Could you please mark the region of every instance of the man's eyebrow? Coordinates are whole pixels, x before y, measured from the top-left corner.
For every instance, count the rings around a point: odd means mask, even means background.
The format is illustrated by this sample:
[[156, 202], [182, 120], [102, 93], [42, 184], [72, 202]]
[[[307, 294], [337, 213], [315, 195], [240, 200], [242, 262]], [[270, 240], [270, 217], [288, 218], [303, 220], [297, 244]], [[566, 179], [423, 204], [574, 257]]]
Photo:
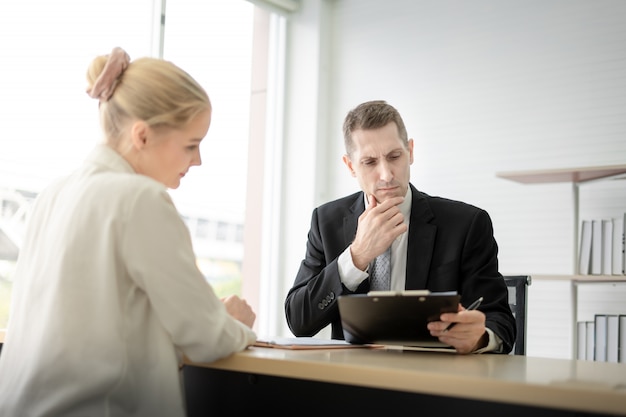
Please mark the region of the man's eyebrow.
[[360, 159], [360, 161], [376, 159], [378, 158], [375, 156], [362, 156]]
[[[389, 152], [388, 152], [382, 155], [383, 157], [387, 157], [387, 156], [397, 152], [401, 152], [405, 149], [401, 147], [390, 150]], [[365, 155], [360, 158], [360, 160], [372, 159], [376, 159], [379, 157], [377, 156], [369, 156]]]

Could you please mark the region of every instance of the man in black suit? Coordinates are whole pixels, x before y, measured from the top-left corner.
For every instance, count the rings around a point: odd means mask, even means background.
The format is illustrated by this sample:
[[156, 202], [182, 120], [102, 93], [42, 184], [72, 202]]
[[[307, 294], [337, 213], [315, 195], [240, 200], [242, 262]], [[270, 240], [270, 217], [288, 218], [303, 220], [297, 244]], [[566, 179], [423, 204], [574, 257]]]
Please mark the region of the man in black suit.
[[[427, 289], [431, 291], [456, 291], [462, 296], [458, 312], [442, 314], [439, 321], [429, 323], [430, 334], [454, 347], [458, 353], [487, 352], [510, 353], [516, 336], [515, 321], [508, 303], [507, 287], [498, 269], [497, 246], [490, 217], [486, 211], [465, 203], [428, 195], [417, 190], [410, 182], [410, 166], [413, 162], [413, 139], [409, 139], [402, 118], [395, 108], [382, 100], [362, 103], [347, 114], [343, 128], [346, 152], [343, 159], [353, 177], [357, 178], [362, 191], [322, 205], [313, 210], [305, 257], [285, 301], [285, 311], [288, 325], [295, 336], [313, 336], [330, 323], [332, 339], [344, 339], [337, 303], [338, 295], [369, 292], [371, 266], [376, 257], [391, 247], [391, 290]], [[471, 311], [463, 308], [482, 296], [483, 301], [479, 308]], [[445, 330], [450, 323], [457, 323], [451, 330]]]

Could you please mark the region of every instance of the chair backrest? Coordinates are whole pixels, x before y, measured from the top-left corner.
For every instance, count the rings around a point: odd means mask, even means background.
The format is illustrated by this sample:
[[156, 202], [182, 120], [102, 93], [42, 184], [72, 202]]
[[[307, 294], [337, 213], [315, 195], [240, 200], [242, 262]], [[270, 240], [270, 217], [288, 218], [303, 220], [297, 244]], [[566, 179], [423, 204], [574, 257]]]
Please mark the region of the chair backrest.
[[526, 327], [527, 305], [527, 288], [531, 283], [531, 277], [527, 275], [519, 275], [515, 276], [503, 276], [508, 289], [508, 298], [510, 307], [516, 320], [517, 336], [511, 354], [522, 355], [526, 355]]

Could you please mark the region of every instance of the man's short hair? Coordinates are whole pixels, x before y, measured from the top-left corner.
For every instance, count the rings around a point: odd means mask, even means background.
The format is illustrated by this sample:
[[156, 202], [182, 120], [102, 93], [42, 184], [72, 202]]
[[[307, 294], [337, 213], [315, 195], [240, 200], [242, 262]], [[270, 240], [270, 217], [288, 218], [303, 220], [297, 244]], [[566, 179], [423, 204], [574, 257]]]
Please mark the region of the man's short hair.
[[405, 146], [408, 150], [408, 135], [402, 118], [396, 108], [390, 105], [386, 101], [380, 100], [375, 100], [362, 103], [353, 109], [349, 111], [344, 120], [343, 129], [345, 148], [347, 155], [350, 156], [354, 150], [354, 143], [352, 137], [353, 132], [360, 129], [367, 130], [381, 128], [392, 122], [397, 126], [399, 136]]

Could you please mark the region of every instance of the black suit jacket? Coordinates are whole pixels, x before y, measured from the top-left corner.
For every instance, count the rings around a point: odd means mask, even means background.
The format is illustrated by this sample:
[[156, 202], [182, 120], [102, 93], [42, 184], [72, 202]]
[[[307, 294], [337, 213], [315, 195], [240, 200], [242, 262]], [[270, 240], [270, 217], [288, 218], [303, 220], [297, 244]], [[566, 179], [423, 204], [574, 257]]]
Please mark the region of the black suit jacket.
[[[511, 351], [516, 335], [515, 321], [508, 303], [508, 289], [498, 269], [498, 247], [494, 237], [491, 219], [486, 211], [462, 202], [431, 196], [418, 191], [411, 183], [412, 197], [408, 243], [406, 275], [406, 289], [427, 289], [431, 291], [457, 291], [461, 296], [461, 302], [465, 307], [481, 296], [485, 298], [479, 309], [486, 314], [486, 325], [502, 339], [504, 354]], [[365, 293], [369, 291], [369, 279], [364, 280], [354, 293], [341, 284], [337, 263], [338, 256], [349, 246], [355, 237], [358, 218], [365, 209], [363, 192], [359, 192], [322, 205], [313, 211], [304, 260], [302, 261], [293, 285], [285, 299], [285, 312], [288, 325], [295, 336], [313, 336], [328, 325], [332, 325], [331, 338], [344, 339], [337, 303], [337, 297], [344, 294]]]

